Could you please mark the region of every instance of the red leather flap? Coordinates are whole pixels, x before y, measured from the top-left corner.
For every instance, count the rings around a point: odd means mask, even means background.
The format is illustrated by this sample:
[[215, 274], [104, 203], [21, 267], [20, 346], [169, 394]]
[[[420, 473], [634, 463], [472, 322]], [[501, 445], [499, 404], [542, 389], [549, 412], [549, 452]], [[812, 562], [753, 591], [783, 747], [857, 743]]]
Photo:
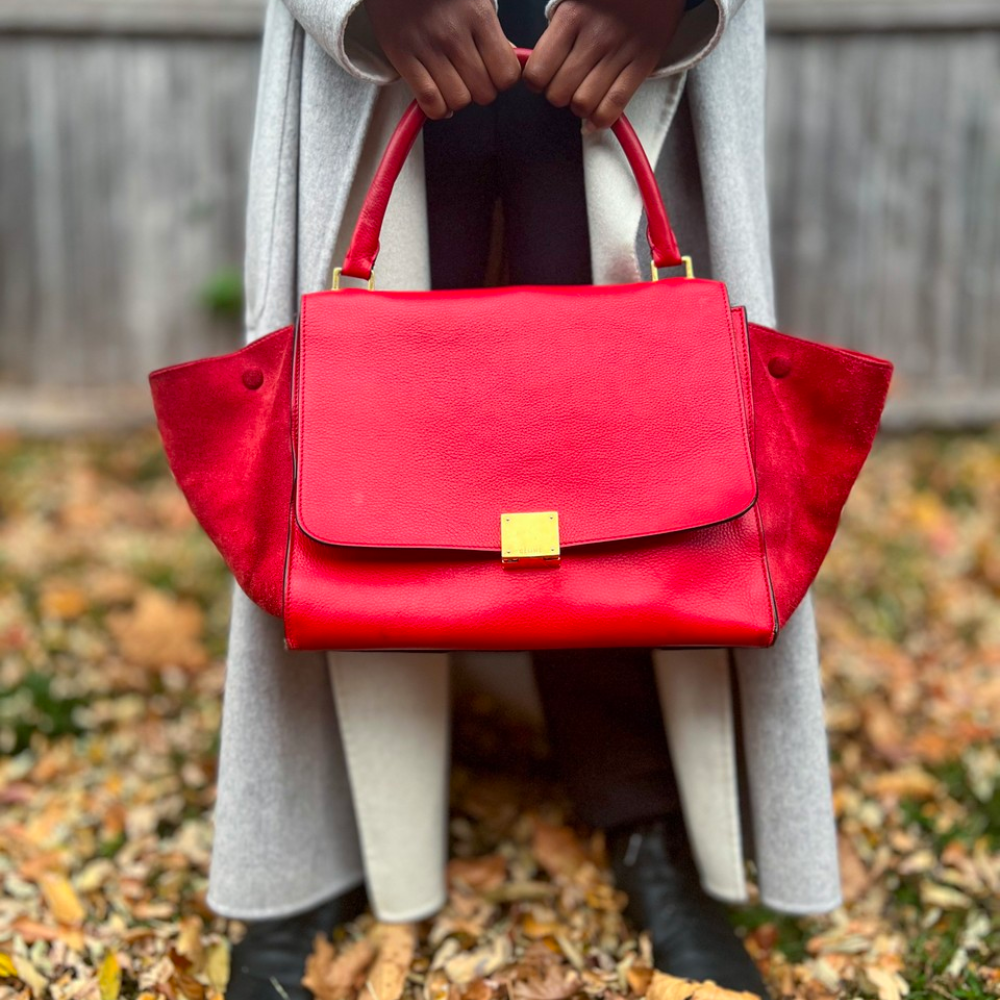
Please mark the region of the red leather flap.
[[757, 498], [748, 432], [748, 364], [746, 330], [741, 314], [732, 314], [721, 282], [668, 278], [657, 282], [604, 286], [527, 286], [435, 292], [343, 290], [304, 296], [299, 325], [295, 384], [296, 512], [300, 529], [322, 543], [345, 545], [500, 550], [500, 513], [558, 510], [562, 546], [674, 532], [729, 520], [748, 510]]

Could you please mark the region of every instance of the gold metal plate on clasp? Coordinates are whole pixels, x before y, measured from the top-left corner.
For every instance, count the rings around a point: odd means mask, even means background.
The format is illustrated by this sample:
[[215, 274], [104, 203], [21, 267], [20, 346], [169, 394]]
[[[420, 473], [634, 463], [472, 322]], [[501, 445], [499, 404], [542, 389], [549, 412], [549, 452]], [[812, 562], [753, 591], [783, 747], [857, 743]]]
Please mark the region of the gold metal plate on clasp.
[[[342, 268], [338, 266], [334, 268], [332, 273], [331, 290], [339, 290], [342, 273]], [[374, 290], [375, 284], [374, 273], [372, 273], [367, 280], [367, 290]]]
[[538, 512], [501, 513], [501, 545], [502, 565], [512, 568], [527, 566], [558, 566], [560, 562], [558, 511], [542, 511]]
[[[692, 258], [686, 255], [680, 258], [685, 269], [685, 277], [688, 279], [694, 279], [694, 272]], [[651, 261], [650, 265], [651, 271], [651, 278], [654, 282], [659, 280], [659, 271], [655, 263]]]

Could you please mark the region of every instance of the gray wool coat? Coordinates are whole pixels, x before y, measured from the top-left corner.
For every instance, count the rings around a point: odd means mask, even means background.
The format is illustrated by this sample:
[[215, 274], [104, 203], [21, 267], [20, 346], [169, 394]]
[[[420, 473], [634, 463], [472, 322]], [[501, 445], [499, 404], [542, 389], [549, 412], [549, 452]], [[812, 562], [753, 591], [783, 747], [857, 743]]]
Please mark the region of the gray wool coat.
[[[456, 671], [500, 693], [514, 710], [538, 714], [527, 653], [286, 652], [280, 622], [261, 611], [236, 589], [232, 614], [208, 903], [222, 915], [251, 919], [297, 913], [366, 879], [375, 912], [382, 920], [410, 920], [434, 913], [444, 900], [450, 675]], [[752, 840], [762, 900], [777, 910], [798, 913], [827, 912], [841, 901], [819, 665], [812, 605], [808, 597], [770, 650], [655, 651], [654, 659], [667, 733], [695, 855], [706, 891], [730, 903], [746, 900], [745, 861]], [[328, 287], [332, 265], [342, 260], [358, 209], [387, 138], [411, 96], [379, 49], [358, 0], [271, 0], [267, 15], [251, 167], [246, 256], [247, 335], [250, 340], [293, 321], [300, 294]], [[774, 320], [763, 154], [763, 0], [713, 0], [685, 14], [673, 46], [627, 108], [656, 172], [684, 250], [694, 256], [697, 273], [727, 281], [733, 303], [747, 305], [751, 319], [768, 324]], [[611, 133], [599, 132], [582, 138], [594, 283], [648, 280], [648, 257], [639, 192]], [[381, 289], [427, 289], [429, 277], [422, 143], [418, 140], [394, 190], [384, 225], [375, 279]], [[741, 693], [743, 746], [736, 748], [729, 671], [737, 670]], [[736, 752], [744, 754], [750, 801], [739, 801]], [[547, 0], [547, 17], [561, 0]]]

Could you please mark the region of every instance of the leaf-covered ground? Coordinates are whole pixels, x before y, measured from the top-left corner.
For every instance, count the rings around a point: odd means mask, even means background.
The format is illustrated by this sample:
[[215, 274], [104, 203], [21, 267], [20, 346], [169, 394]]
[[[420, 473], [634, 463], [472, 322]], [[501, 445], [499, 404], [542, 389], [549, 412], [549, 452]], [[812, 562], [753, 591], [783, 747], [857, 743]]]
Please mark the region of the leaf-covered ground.
[[[167, 475], [154, 434], [115, 439], [46, 443], [0, 440], [0, 997], [209, 999], [223, 994], [237, 926], [215, 918], [205, 906], [228, 591], [225, 571]], [[1000, 432], [970, 436], [922, 436], [882, 440], [854, 495], [817, 588], [846, 905], [829, 917], [795, 920], [752, 907], [733, 914], [777, 996], [928, 998], [1000, 996]], [[307, 979], [322, 1000], [583, 1000], [670, 1000], [718, 995], [708, 988], [652, 976], [647, 942], [621, 919], [622, 898], [607, 881], [600, 836], [575, 827], [556, 789], [515, 774], [489, 773], [489, 746], [478, 748], [477, 770], [455, 769], [451, 899], [437, 919], [414, 928], [380, 927], [366, 917], [314, 950]]]

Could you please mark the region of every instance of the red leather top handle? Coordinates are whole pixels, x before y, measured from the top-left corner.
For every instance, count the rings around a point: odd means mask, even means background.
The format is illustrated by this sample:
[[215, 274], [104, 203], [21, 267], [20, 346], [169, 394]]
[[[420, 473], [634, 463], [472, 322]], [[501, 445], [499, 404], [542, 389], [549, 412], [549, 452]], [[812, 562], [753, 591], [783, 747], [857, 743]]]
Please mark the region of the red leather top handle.
[[[351, 243], [341, 270], [343, 274], [366, 280], [370, 278], [379, 249], [379, 237], [390, 195], [405, 160], [427, 118], [414, 100], [404, 113], [390, 138], [361, 209]], [[623, 113], [612, 127], [638, 183], [647, 215], [647, 235], [653, 263], [658, 267], [669, 267], [681, 264], [682, 260], [656, 180], [644, 150], [631, 124]], [[523, 67], [532, 50], [517, 47], [515, 51]]]

